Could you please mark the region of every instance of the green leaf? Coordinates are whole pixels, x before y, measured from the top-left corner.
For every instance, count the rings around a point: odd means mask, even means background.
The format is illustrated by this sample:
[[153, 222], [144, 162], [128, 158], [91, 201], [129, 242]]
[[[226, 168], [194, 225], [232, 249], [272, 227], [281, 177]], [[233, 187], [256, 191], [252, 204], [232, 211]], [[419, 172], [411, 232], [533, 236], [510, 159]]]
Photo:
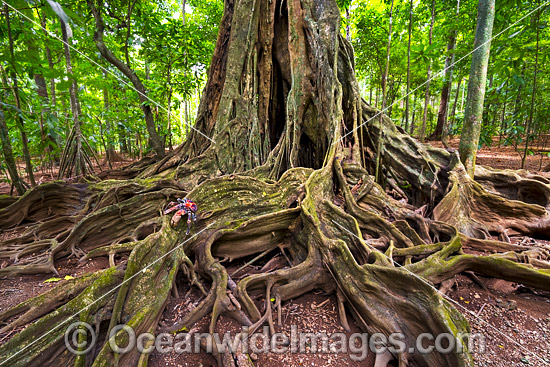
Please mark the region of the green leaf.
[[510, 39], [515, 37], [522, 33], [525, 30], [523, 29], [520, 30], [508, 36], [508, 39]]
[[58, 282], [62, 280], [61, 278], [53, 277], [51, 278], [50, 278], [44, 281], [43, 283], [49, 283]]

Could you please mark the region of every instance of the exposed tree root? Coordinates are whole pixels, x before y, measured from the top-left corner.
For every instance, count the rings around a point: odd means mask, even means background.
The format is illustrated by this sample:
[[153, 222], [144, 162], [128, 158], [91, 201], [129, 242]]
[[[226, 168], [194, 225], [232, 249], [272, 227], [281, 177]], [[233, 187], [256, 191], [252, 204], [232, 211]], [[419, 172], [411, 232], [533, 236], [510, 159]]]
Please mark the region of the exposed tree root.
[[[114, 293], [107, 293], [121, 282], [124, 272], [115, 268], [112, 268], [96, 276], [95, 281], [69, 301], [39, 319], [33, 324], [14, 336], [5, 344], [1, 348], [2, 361], [10, 360], [10, 365], [19, 366], [44, 365], [62, 365], [83, 363], [82, 357], [76, 358], [63, 347], [63, 336], [67, 327], [73, 322], [82, 321], [96, 326], [97, 331], [102, 321], [109, 316], [109, 310], [114, 300]], [[60, 297], [53, 292], [48, 294], [50, 304], [46, 303], [46, 309], [58, 303]], [[27, 313], [20, 316], [25, 319], [41, 314], [38, 310], [35, 315]], [[78, 283], [89, 281], [85, 278], [74, 280]], [[36, 303], [39, 299], [28, 300], [26, 304]], [[23, 306], [16, 306], [18, 311], [23, 311]], [[66, 290], [60, 292], [67, 294]], [[18, 325], [16, 320], [13, 325]]]
[[[547, 236], [550, 231], [550, 217], [544, 207], [534, 204], [529, 204], [521, 201], [509, 200], [484, 190], [482, 186], [469, 178], [464, 169], [460, 167], [450, 172], [451, 187], [450, 191], [434, 210], [434, 218], [455, 226], [461, 232], [472, 237], [489, 238], [491, 234], [501, 235], [505, 238], [514, 235], [522, 234], [534, 237]], [[531, 187], [531, 182], [527, 179], [527, 185]]]
[[[276, 184], [246, 176], [229, 175], [205, 181], [186, 195], [201, 204], [201, 217], [197, 231], [207, 228], [200, 237], [189, 241], [170, 253], [183, 240], [182, 231], [169, 227], [167, 218], [159, 221], [160, 210], [169, 199], [185, 194], [175, 188], [157, 189], [155, 183], [144, 185], [137, 182], [92, 184], [80, 187], [79, 192], [87, 192], [79, 202], [78, 223], [62, 221], [67, 212], [62, 202], [57, 203], [57, 216], [48, 220], [74, 227], [64, 238], [64, 256], [71, 253], [71, 244], [88, 258], [131, 252], [124, 278], [129, 279], [93, 312], [108, 316], [109, 324], [99, 324], [100, 335], [106, 335], [111, 328], [122, 322], [134, 327], [137, 333], [155, 330], [178, 271], [184, 270], [190, 282], [207, 294], [197, 307], [174, 325], [165, 325], [164, 330], [188, 330], [205, 315], [212, 314], [210, 333], [215, 331], [216, 321], [222, 313], [254, 328], [267, 321], [273, 333], [277, 330], [276, 321], [282, 302], [317, 288], [339, 293], [342, 301], [366, 331], [386, 333], [402, 332], [410, 343], [421, 332], [430, 331], [434, 333], [468, 331], [467, 322], [428, 284], [439, 284], [465, 271], [498, 277], [543, 289], [550, 289], [550, 274], [548, 261], [548, 249], [472, 238], [460, 233], [451, 225], [422, 217], [413, 206], [389, 197], [364, 169], [346, 159], [334, 159], [332, 165], [317, 171], [306, 169], [289, 170]], [[61, 321], [60, 317], [52, 318], [52, 314], [69, 315], [61, 312], [67, 305], [78, 303], [89, 288], [98, 286], [104, 275], [95, 275], [39, 296], [49, 300], [40, 310], [35, 305], [44, 302], [36, 297], [0, 316], [2, 320], [20, 315], [1, 330], [6, 331], [42, 316], [41, 322], [30, 326], [11, 340], [20, 340], [32, 334], [41, 335], [46, 322]], [[234, 286], [219, 259], [235, 260], [273, 250], [285, 242], [292, 266], [243, 278]], [[455, 354], [403, 355], [393, 357], [413, 365], [472, 365], [469, 359]], [[85, 357], [96, 361], [96, 365], [141, 365], [145, 358], [135, 351], [116, 358], [106, 345]], [[13, 358], [13, 366], [45, 360], [44, 351], [59, 348], [56, 339], [47, 336], [36, 346]], [[3, 254], [9, 254], [9, 243], [24, 247], [41, 246], [47, 236], [58, 236], [59, 230], [46, 231], [46, 221], [36, 225], [37, 238], [33, 242], [28, 232], [4, 245]], [[504, 204], [538, 209], [534, 205], [511, 202], [487, 193], [479, 185], [468, 181], [468, 185]], [[16, 349], [10, 341], [0, 348], [3, 356], [15, 353]], [[33, 226], [29, 218], [46, 216], [37, 211], [16, 220]], [[463, 254], [463, 248], [491, 253], [485, 256]], [[259, 310], [252, 298], [260, 294], [266, 306]], [[7, 210], [19, 209], [30, 198], [24, 198]], [[515, 229], [527, 235], [533, 226], [524, 225]], [[452, 189], [442, 202], [444, 206], [454, 196]], [[60, 361], [61, 355], [47, 355], [47, 359]], [[115, 337], [124, 346], [124, 332]], [[218, 356], [220, 363], [226, 361], [234, 357]], [[404, 269], [394, 267], [393, 260], [402, 264]], [[152, 262], [166, 253], [170, 254], [157, 262]], [[341, 203], [335, 199], [341, 195], [345, 200]], [[41, 316], [58, 306], [55, 312]], [[110, 228], [101, 235], [100, 228]], [[424, 282], [410, 272], [422, 277]]]
[[25, 325], [54, 310], [59, 306], [69, 301], [105, 273], [105, 271], [101, 271], [94, 274], [89, 274], [75, 279], [71, 279], [36, 297], [28, 300], [0, 314], [0, 322], [4, 323], [12, 317], [22, 314], [12, 322], [8, 323], [0, 329], [0, 334], [14, 328]]
[[8, 206], [12, 204], [18, 200], [18, 198], [17, 196], [7, 195], [0, 195], [0, 209], [6, 208]]
[[89, 194], [85, 185], [71, 185], [60, 182], [53, 182], [38, 186], [36, 189], [28, 191], [19, 200], [0, 212], [0, 229], [4, 230], [21, 225], [26, 220], [30, 222], [37, 222], [58, 216], [66, 216], [75, 215], [79, 209], [83, 207], [86, 198]]
[[550, 180], [542, 176], [533, 174], [527, 171], [502, 170], [498, 170], [487, 167], [478, 167], [475, 173], [475, 180], [483, 186], [489, 191], [511, 200], [517, 200], [532, 204], [540, 205], [550, 210]]

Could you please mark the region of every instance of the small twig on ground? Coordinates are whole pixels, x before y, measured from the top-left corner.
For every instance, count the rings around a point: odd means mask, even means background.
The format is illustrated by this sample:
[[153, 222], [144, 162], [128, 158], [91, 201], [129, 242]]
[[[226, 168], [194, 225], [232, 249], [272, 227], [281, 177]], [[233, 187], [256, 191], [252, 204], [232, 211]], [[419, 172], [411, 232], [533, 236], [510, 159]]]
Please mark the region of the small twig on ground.
[[478, 318], [487, 304], [485, 303], [484, 303], [476, 314], [476, 316], [475, 314], [476, 318]]
[[268, 249], [248, 262], [246, 263], [238, 269], [231, 274], [230, 273], [230, 277], [233, 277], [234, 275], [248, 266], [251, 265], [258, 260], [264, 256], [272, 250]]
[[328, 297], [326, 300], [321, 303], [317, 305], [313, 304], [311, 304], [311, 308], [313, 309], [320, 308], [326, 304], [329, 300]]

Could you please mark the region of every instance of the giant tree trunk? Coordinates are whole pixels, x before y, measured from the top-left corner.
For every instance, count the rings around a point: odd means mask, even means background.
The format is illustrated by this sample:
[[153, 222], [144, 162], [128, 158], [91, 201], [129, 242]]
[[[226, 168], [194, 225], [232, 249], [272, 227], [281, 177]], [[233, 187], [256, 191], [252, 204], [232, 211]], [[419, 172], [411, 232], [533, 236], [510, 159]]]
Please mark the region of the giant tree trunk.
[[[9, 266], [0, 270], [0, 275], [54, 272], [57, 259], [71, 254], [85, 259], [109, 255], [111, 269], [80, 277], [0, 314], [0, 321], [10, 321], [0, 332], [35, 321], [0, 347], [0, 357], [14, 366], [45, 364], [111, 366], [146, 366], [148, 356], [135, 349], [124, 355], [114, 355], [104, 337], [116, 325], [125, 323], [138, 333], [189, 330], [203, 317], [210, 317], [209, 332], [216, 332], [219, 316], [226, 315], [254, 329], [267, 322], [272, 333], [279, 327], [272, 319], [282, 303], [317, 288], [335, 293], [367, 333], [403, 333], [406, 345], [413, 345], [420, 332], [462, 334], [470, 329], [464, 317], [433, 288], [463, 271], [472, 271], [550, 290], [548, 251], [535, 246], [518, 246], [490, 239], [490, 234], [499, 233], [503, 238], [515, 234], [549, 237], [550, 186], [548, 180], [533, 176], [479, 169], [476, 183], [466, 173], [456, 154], [423, 145], [398, 130], [386, 116], [372, 119], [378, 111], [360, 99], [353, 69], [353, 57], [351, 45], [339, 34], [340, 14], [334, 0], [228, 0], [197, 118], [197, 130], [215, 140], [215, 145], [194, 130], [184, 144], [156, 164], [146, 160], [119, 173], [131, 179], [72, 185], [56, 182], [40, 186], [0, 213], [2, 228], [29, 226], [27, 232], [0, 245], [0, 258], [10, 259]], [[173, 324], [157, 326], [179, 272], [205, 295], [199, 305]], [[235, 284], [226, 271], [227, 264], [242, 263], [244, 257], [284, 251], [290, 262], [268, 273], [250, 274]], [[95, 324], [101, 338], [97, 348], [77, 357], [63, 349], [62, 342], [66, 326], [77, 320]], [[199, 221], [188, 238], [182, 226], [172, 228], [160, 212], [169, 200], [185, 196], [199, 204]], [[391, 356], [404, 366], [474, 366], [469, 354], [410, 353], [406, 351]], [[381, 129], [385, 137], [382, 169], [398, 199], [391, 197], [374, 180], [376, 149]], [[249, 360], [237, 352], [222, 355], [213, 350], [220, 366], [249, 366]], [[131, 253], [125, 266], [113, 264], [116, 253]], [[427, 203], [429, 218], [424, 218], [416, 208]], [[125, 332], [113, 336], [124, 346]], [[340, 313], [342, 325], [348, 325], [343, 308]]]

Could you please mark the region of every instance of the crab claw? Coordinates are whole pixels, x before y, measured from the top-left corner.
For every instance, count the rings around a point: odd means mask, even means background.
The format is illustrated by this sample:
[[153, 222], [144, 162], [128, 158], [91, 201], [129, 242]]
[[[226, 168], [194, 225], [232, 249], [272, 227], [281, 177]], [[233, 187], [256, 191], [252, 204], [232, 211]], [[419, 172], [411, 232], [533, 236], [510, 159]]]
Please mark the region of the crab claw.
[[179, 222], [181, 218], [181, 215], [177, 214], [175, 214], [172, 218], [170, 224], [171, 222], [171, 226], [173, 227], [177, 226], [177, 225]]
[[168, 203], [163, 211], [163, 214], [167, 214], [176, 209], [175, 208], [175, 207], [177, 204], [173, 202], [169, 202], [171, 203]]

